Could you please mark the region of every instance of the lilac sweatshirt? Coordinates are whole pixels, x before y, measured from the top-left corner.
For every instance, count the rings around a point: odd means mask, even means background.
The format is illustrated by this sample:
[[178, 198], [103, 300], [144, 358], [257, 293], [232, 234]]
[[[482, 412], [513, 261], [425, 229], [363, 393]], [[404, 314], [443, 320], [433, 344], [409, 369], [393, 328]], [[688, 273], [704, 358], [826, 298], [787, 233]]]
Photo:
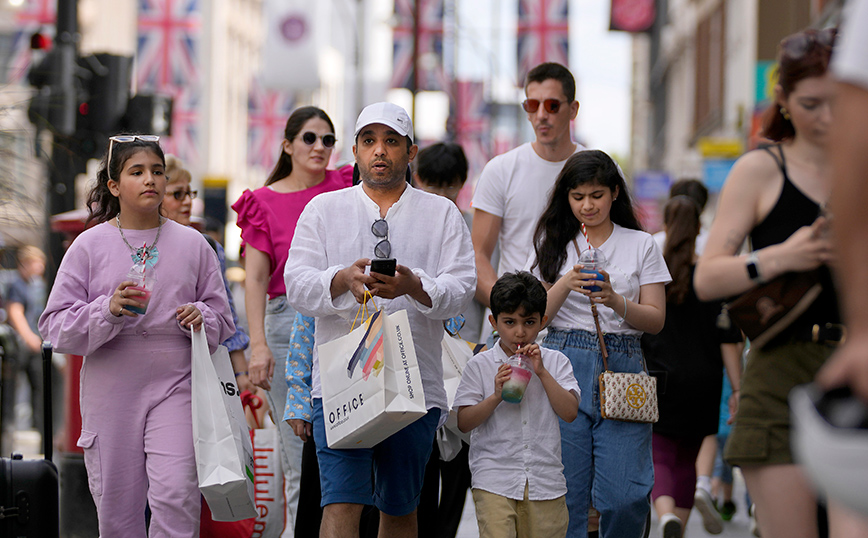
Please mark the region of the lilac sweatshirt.
[[[175, 318], [177, 306], [193, 303], [202, 313], [207, 337], [212, 353], [218, 344], [233, 334], [234, 327], [217, 257], [200, 233], [170, 220], [165, 220], [157, 246], [159, 258], [152, 270], [157, 280], [146, 314], [137, 317], [113, 316], [109, 311], [111, 296], [133, 265], [130, 251], [122, 239], [119, 230], [112, 224], [102, 223], [82, 233], [72, 244], [63, 258], [45, 309], [39, 321], [39, 330], [58, 352], [89, 356], [111, 341], [114, 351], [128, 347], [133, 354], [145, 343], [152, 349], [181, 337], [190, 338], [189, 330], [181, 327]], [[123, 230], [130, 245], [136, 248], [153, 242], [157, 232], [155, 228], [147, 230]]]

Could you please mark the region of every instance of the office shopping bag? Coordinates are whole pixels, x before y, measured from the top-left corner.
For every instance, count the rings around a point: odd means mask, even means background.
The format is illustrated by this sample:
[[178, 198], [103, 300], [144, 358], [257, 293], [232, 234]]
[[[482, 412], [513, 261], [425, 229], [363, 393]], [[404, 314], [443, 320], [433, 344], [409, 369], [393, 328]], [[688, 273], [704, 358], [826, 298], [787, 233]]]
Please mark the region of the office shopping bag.
[[204, 330], [192, 331], [192, 393], [193, 435], [199, 487], [208, 504], [214, 521], [235, 521], [255, 517], [254, 491], [253, 452], [239, 392], [237, 388], [227, 349], [220, 345], [214, 354], [210, 355]]
[[329, 448], [370, 448], [427, 413], [420, 373], [406, 310], [390, 314], [378, 309], [372, 316], [346, 336], [318, 346], [318, 353], [323, 401], [323, 411], [327, 441]]

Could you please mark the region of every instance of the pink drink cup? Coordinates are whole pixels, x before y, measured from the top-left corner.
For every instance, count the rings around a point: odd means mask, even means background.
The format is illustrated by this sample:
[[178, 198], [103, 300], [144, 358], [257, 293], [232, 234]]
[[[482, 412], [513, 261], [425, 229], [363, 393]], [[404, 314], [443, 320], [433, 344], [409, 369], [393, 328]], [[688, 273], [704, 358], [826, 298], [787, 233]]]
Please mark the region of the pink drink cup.
[[501, 396], [503, 400], [512, 403], [520, 403], [530, 380], [532, 376], [527, 359], [519, 356], [512, 356], [508, 362], [511, 368], [511, 372], [510, 379], [505, 382], [503, 386]]
[[133, 306], [129, 305], [125, 307], [129, 311], [143, 316], [146, 312], [152, 292], [143, 285], [136, 286], [130, 286], [125, 289], [134, 290], [144, 293], [143, 295], [130, 296], [131, 299], [141, 302], [141, 306]]

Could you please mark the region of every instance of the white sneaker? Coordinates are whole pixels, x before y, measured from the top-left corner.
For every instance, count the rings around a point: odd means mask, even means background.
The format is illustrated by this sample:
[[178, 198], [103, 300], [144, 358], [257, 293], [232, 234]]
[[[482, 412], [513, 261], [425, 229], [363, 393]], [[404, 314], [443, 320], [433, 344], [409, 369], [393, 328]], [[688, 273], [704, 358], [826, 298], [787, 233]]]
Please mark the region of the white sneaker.
[[681, 520], [673, 513], [665, 513], [660, 518], [660, 525], [662, 538], [682, 538], [683, 524]]
[[709, 492], [701, 488], [697, 488], [695, 492], [694, 503], [702, 518], [704, 529], [710, 534], [716, 535], [723, 533], [723, 521], [719, 513], [716, 509], [712, 498]]
[[752, 504], [749, 509], [749, 527], [750, 533], [754, 536], [758, 538], [761, 536], [756, 517], [756, 508], [755, 504]]

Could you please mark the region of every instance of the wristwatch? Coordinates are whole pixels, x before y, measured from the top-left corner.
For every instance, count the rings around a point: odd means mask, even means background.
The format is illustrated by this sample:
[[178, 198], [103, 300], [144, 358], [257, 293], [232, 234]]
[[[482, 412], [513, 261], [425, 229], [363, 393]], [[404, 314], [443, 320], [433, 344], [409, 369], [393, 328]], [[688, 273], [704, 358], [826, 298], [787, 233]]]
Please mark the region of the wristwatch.
[[759, 264], [758, 257], [756, 251], [749, 253], [746, 262], [746, 268], [749, 276], [752, 281], [758, 284], [762, 284], [766, 282], [762, 277], [759, 268]]

